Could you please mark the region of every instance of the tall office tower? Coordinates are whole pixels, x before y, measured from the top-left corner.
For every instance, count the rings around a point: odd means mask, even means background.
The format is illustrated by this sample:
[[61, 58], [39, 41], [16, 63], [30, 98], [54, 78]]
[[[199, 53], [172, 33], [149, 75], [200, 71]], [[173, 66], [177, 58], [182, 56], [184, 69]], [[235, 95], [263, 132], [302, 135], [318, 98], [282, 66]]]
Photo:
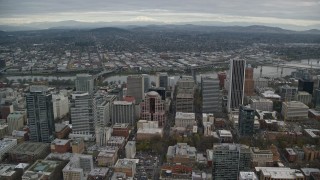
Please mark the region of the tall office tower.
[[154, 91], [150, 91], [152, 92], [148, 92], [145, 97], [145, 101], [140, 104], [141, 108], [141, 112], [140, 110], [141, 115], [141, 119], [151, 121], [156, 121], [158, 122], [158, 126], [160, 127], [164, 126], [166, 120], [165, 105], [165, 101], [162, 100], [160, 95], [156, 92]]
[[164, 72], [160, 73], [161, 72], [157, 73], [157, 76], [156, 87], [162, 87], [166, 89], [167, 89], [169, 84], [168, 81], [168, 74]]
[[201, 77], [201, 81], [202, 99], [202, 112], [205, 113], [218, 113], [222, 112], [222, 106], [221, 102], [222, 98], [220, 90], [219, 81], [220, 80], [212, 78], [206, 77]]
[[243, 104], [244, 94], [244, 85], [245, 71], [246, 61], [244, 60], [236, 59], [232, 59], [234, 60], [230, 60], [230, 77], [229, 75], [230, 81], [228, 93], [228, 98], [227, 109], [229, 113], [232, 109], [238, 109], [241, 104]]
[[220, 89], [223, 89], [224, 87], [225, 80], [227, 77], [227, 73], [225, 72], [218, 72], [218, 76]]
[[139, 103], [144, 99], [144, 76], [142, 75], [129, 75], [127, 78], [127, 96], [133, 96], [138, 104]]
[[283, 101], [294, 101], [298, 91], [298, 88], [289, 86], [290, 85], [283, 85], [285, 86], [281, 86], [280, 89], [279, 95], [280, 95]]
[[239, 144], [226, 144], [222, 144], [214, 145], [213, 148], [213, 156], [214, 158], [212, 166], [213, 168], [212, 176], [213, 174], [213, 179], [217, 180], [238, 179], [238, 175], [240, 171], [246, 171], [250, 170], [251, 162], [251, 157], [250, 148], [247, 146]]
[[114, 101], [111, 108], [111, 116], [112, 124], [121, 123], [129, 123], [131, 126], [134, 125], [135, 121], [135, 105], [133, 102], [121, 101]]
[[28, 123], [30, 131], [30, 139], [31, 141], [42, 142], [50, 143], [54, 138], [55, 129], [54, 120], [53, 106], [52, 99], [52, 95], [47, 92], [48, 88], [45, 86], [30, 86], [30, 92], [26, 95], [27, 113]]
[[72, 94], [71, 107], [71, 117], [72, 131], [76, 133], [91, 134], [93, 135], [95, 131], [94, 132], [94, 127], [93, 106], [93, 100], [92, 95], [91, 95], [87, 92], [76, 92]]
[[239, 135], [242, 136], [252, 136], [254, 133], [254, 124], [255, 110], [251, 108], [241, 105], [239, 109], [239, 114], [238, 125]]
[[94, 123], [95, 127], [99, 126], [100, 127], [105, 127], [110, 123], [111, 117], [111, 108], [113, 101], [115, 101], [117, 97], [116, 95], [108, 95], [108, 93], [104, 91], [99, 91], [95, 93], [93, 100], [93, 113]]
[[244, 86], [245, 84], [244, 93], [247, 96], [252, 96], [254, 93], [254, 86], [253, 73], [254, 69], [252, 68], [250, 64], [249, 63], [245, 70], [245, 81]]
[[298, 90], [301, 91], [305, 91], [309, 93], [309, 94], [313, 94], [314, 83], [312, 79], [301, 79], [303, 78], [299, 79], [298, 84]]
[[142, 74], [144, 78], [144, 93], [148, 92], [149, 89], [151, 84], [150, 80], [150, 76], [147, 74]]
[[313, 101], [315, 109], [320, 110], [320, 75], [318, 75], [317, 78], [317, 87], [314, 92], [314, 101]]
[[77, 74], [76, 77], [75, 83], [76, 91], [83, 92], [89, 92], [90, 94], [93, 93], [94, 89], [94, 80], [92, 75], [86, 74]]
[[194, 99], [195, 83], [192, 77], [190, 76], [184, 76], [179, 79], [177, 83], [177, 87], [176, 106], [176, 111], [179, 112], [190, 112], [190, 113], [194, 112]]

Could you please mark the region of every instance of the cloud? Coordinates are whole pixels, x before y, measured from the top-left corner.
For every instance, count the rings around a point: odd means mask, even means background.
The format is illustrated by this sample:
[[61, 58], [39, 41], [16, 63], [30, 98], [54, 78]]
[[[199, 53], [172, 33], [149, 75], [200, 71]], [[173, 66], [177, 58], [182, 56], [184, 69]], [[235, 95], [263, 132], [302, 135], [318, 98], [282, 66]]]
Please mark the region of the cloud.
[[245, 22], [278, 23], [301, 25], [320, 24], [320, 4], [319, 0], [270, 0], [266, 1], [258, 0], [187, 0], [147, 0], [147, 4], [145, 0], [74, 0], [18, 0], [0, 0], [0, 24], [17, 23], [23, 23], [39, 21], [52, 21], [73, 20], [93, 22], [96, 21], [150, 21], [173, 22], [202, 21]]

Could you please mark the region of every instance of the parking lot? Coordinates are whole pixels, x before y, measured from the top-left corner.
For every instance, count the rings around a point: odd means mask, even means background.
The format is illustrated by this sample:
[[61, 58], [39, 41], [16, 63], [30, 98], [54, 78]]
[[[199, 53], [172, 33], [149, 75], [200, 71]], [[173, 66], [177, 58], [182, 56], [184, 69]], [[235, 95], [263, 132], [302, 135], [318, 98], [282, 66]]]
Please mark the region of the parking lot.
[[159, 179], [159, 156], [155, 155], [151, 155], [147, 153], [143, 152], [137, 152], [135, 159], [139, 159], [139, 163], [137, 165], [136, 169], [136, 173], [134, 177], [134, 179], [144, 180], [151, 179]]

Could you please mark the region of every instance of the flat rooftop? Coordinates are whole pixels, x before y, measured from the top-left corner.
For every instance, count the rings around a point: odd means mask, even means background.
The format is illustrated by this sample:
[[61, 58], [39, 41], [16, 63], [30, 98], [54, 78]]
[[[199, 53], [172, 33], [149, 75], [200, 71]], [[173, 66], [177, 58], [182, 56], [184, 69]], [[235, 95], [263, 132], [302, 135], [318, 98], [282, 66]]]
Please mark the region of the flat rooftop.
[[44, 150], [49, 150], [49, 144], [38, 142], [23, 142], [11, 150], [11, 153], [14, 154], [23, 154], [30, 155], [39, 154]]
[[136, 162], [136, 160], [134, 159], [118, 159], [118, 160], [114, 166], [114, 168], [122, 168], [131, 169], [133, 167]]
[[109, 171], [109, 168], [97, 167], [99, 168], [95, 168], [90, 171], [88, 175], [91, 176], [106, 176]]
[[62, 139], [60, 139], [56, 138], [55, 140], [51, 142], [51, 144], [60, 145], [66, 145], [69, 141], [70, 143], [70, 140]]
[[295, 180], [297, 177], [302, 178], [305, 176], [301, 173], [302, 172], [296, 169], [293, 169], [285, 167], [255, 167], [255, 171], [257, 172], [261, 171], [265, 177], [266, 176], [267, 176], [273, 179], [290, 179]]
[[176, 112], [176, 117], [174, 118], [178, 119], [176, 118], [181, 119], [190, 119], [195, 120], [195, 113], [190, 113]]

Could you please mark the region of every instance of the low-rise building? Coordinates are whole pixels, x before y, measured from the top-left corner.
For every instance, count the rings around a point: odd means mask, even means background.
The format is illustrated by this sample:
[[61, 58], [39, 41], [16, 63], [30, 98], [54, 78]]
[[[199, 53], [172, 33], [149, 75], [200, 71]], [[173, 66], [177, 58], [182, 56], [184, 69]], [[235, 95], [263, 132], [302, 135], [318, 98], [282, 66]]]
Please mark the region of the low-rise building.
[[104, 168], [100, 167], [98, 168], [93, 169], [89, 172], [88, 176], [88, 180], [106, 180], [108, 177], [109, 168]]
[[255, 171], [257, 174], [261, 174], [259, 176], [259, 178], [264, 180], [267, 179], [274, 180], [278, 179], [285, 180], [305, 180], [304, 175], [298, 170], [285, 167], [255, 167]]
[[102, 148], [97, 157], [98, 165], [101, 166], [109, 167], [114, 165], [118, 158], [118, 152], [119, 148], [115, 146], [107, 146]]
[[24, 127], [25, 115], [26, 114], [24, 114], [19, 111], [11, 113], [10, 113], [7, 118], [8, 128], [8, 133], [11, 134], [13, 130], [20, 130]]
[[24, 163], [32, 163], [39, 159], [43, 159], [44, 158], [50, 153], [50, 149], [49, 144], [38, 142], [22, 142], [15, 147], [9, 152], [11, 159], [13, 162]]
[[158, 138], [162, 138], [163, 136], [163, 129], [161, 128], [139, 128], [137, 131], [137, 141], [151, 140], [152, 139], [157, 137]]
[[231, 131], [227, 130], [218, 130], [218, 135], [221, 143], [232, 143], [233, 141], [233, 137]]
[[51, 147], [51, 152], [56, 153], [64, 153], [69, 152], [71, 151], [70, 140], [60, 139], [56, 138], [55, 140], [51, 142], [50, 149]]
[[258, 179], [257, 175], [253, 172], [247, 172], [241, 171], [239, 174], [239, 179], [237, 180], [258, 180]]
[[268, 111], [272, 111], [273, 109], [273, 101], [269, 100], [271, 99], [260, 98], [256, 99], [257, 98], [251, 98], [250, 101], [250, 107], [256, 110], [259, 109], [257, 110]]
[[195, 118], [195, 113], [190, 113], [176, 112], [175, 122], [175, 126], [178, 127], [186, 127], [191, 126], [191, 127], [196, 123]]
[[71, 143], [72, 153], [76, 153], [81, 154], [84, 152], [85, 148], [85, 146], [83, 138], [76, 138], [72, 140]]
[[67, 124], [55, 123], [55, 137], [61, 139], [68, 137], [68, 136], [71, 131], [71, 130], [70, 126], [66, 125]]
[[71, 158], [69, 163], [64, 167], [62, 171], [63, 173], [63, 179], [66, 180], [87, 180], [88, 175], [91, 171], [93, 168], [93, 159], [91, 155], [86, 155], [79, 154], [75, 155]]
[[8, 125], [6, 124], [0, 124], [0, 138], [2, 138], [8, 134]]
[[273, 166], [273, 154], [271, 150], [260, 150], [260, 149], [256, 147], [252, 147], [250, 148], [252, 160], [252, 166], [255, 167], [259, 166], [264, 167], [269, 167]]
[[107, 141], [106, 145], [109, 146], [115, 146], [119, 148], [119, 149], [123, 149], [125, 145], [126, 140], [125, 137], [119, 136], [111, 136], [109, 140]]
[[136, 160], [132, 159], [118, 159], [117, 163], [114, 166], [114, 172], [116, 172], [125, 173], [126, 175], [126, 176], [130, 177], [134, 177], [134, 176], [136, 172]]
[[127, 138], [129, 136], [131, 129], [128, 123], [124, 123], [120, 124], [121, 123], [117, 123], [113, 125], [112, 128], [112, 135], [115, 136], [122, 136]]
[[300, 120], [307, 119], [308, 117], [308, 113], [309, 107], [302, 103], [303, 102], [295, 101], [292, 101], [288, 102], [283, 102], [282, 104], [282, 108], [281, 113], [285, 120]]
[[136, 153], [136, 142], [134, 141], [128, 141], [125, 147], [125, 151], [126, 157], [127, 158], [131, 159], [135, 157]]
[[44, 160], [37, 160], [34, 164], [30, 166], [27, 171], [25, 171], [22, 177], [22, 180], [42, 179], [55, 180], [61, 180], [62, 178], [62, 169], [64, 165], [62, 161]]
[[15, 139], [11, 139], [5, 138], [2, 140], [0, 140], [0, 162], [2, 158], [4, 158], [5, 155], [9, 152], [17, 145], [17, 140]]
[[167, 156], [167, 162], [177, 163], [186, 164], [194, 163], [196, 159], [196, 148], [194, 147], [189, 146], [187, 143], [178, 143], [174, 146], [170, 146], [168, 147]]

